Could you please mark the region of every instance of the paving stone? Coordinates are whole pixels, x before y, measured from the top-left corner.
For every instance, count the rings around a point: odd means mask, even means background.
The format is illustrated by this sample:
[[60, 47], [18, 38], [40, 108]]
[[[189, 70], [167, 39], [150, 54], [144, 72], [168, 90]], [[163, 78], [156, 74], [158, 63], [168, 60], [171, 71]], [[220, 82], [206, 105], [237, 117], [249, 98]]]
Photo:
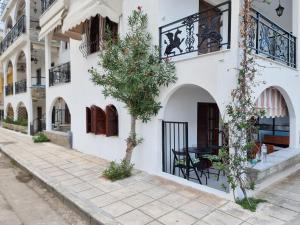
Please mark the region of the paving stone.
[[104, 192], [98, 189], [94, 188], [91, 189], [90, 189], [83, 191], [82, 191], [77, 194], [83, 198], [87, 199], [91, 199], [101, 195], [105, 193]]
[[240, 219], [245, 221], [246, 220], [250, 218], [253, 214], [252, 212], [248, 210], [244, 210], [241, 206], [236, 204], [237, 203], [232, 202], [228, 202], [228, 203], [220, 207], [219, 210], [228, 214], [236, 217]]
[[129, 205], [136, 208], [141, 207], [141, 206], [153, 201], [155, 200], [143, 194], [139, 193], [139, 194], [134, 195], [128, 198], [123, 199], [123, 202], [127, 203]]
[[153, 188], [152, 188], [148, 190], [143, 192], [143, 194], [150, 196], [151, 198], [158, 199], [166, 196], [171, 193], [171, 192], [163, 188], [159, 187], [155, 187]]
[[140, 208], [141, 211], [155, 219], [160, 217], [172, 211], [173, 209], [175, 209], [170, 206], [159, 201], [156, 201], [149, 203], [141, 207]]
[[247, 222], [251, 224], [252, 225], [281, 225], [285, 224], [285, 222], [281, 220], [277, 219], [276, 218], [265, 215], [255, 215], [257, 216], [253, 216], [246, 221]]
[[138, 210], [134, 210], [117, 218], [117, 219], [121, 224], [126, 225], [143, 225], [147, 224], [152, 221], [153, 221], [153, 219], [147, 215]]
[[148, 225], [163, 225], [163, 224], [157, 221], [153, 221], [147, 224]]
[[179, 210], [181, 210], [186, 213], [196, 218], [200, 219], [205, 216], [212, 212], [215, 209], [211, 207], [197, 201], [192, 201], [180, 207]]
[[282, 207], [266, 203], [267, 204], [263, 204], [256, 210], [259, 212], [263, 215], [267, 215], [284, 221], [290, 221], [297, 217], [298, 213], [287, 209]]
[[204, 193], [200, 195], [197, 200], [205, 204], [216, 208], [221, 206], [228, 202], [227, 200], [223, 199], [211, 194]]
[[196, 222], [197, 221], [195, 218], [184, 213], [181, 211], [175, 210], [165, 215], [158, 219], [160, 222], [166, 225], [190, 225]]
[[133, 210], [134, 208], [122, 202], [118, 201], [118, 202], [108, 205], [102, 208], [104, 211], [108, 213], [114, 217], [117, 217], [122, 215], [128, 212]]
[[213, 212], [202, 219], [205, 222], [211, 225], [237, 225], [242, 223], [243, 221], [239, 219], [225, 213], [223, 213], [219, 211], [215, 211]]
[[98, 207], [103, 207], [118, 201], [118, 199], [113, 196], [112, 196], [108, 194], [104, 194], [106, 195], [101, 195], [97, 197], [91, 199], [91, 202]]
[[160, 199], [160, 201], [166, 204], [168, 204], [168, 205], [176, 208], [179, 207], [184, 204], [188, 202], [189, 200], [189, 199], [182, 196], [176, 193], [172, 193]]

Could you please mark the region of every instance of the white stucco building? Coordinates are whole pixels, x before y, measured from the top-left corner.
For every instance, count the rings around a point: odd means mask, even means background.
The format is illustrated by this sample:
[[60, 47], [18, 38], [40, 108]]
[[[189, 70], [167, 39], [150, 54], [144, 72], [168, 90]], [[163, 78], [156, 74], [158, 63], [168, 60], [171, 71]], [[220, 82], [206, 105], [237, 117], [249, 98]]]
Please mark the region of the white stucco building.
[[[109, 26], [112, 31], [122, 36], [126, 34], [128, 16], [140, 5], [149, 17], [148, 31], [152, 34], [154, 44], [160, 46], [161, 58], [170, 57], [175, 63], [178, 80], [175, 85], [162, 89], [159, 99], [163, 106], [158, 115], [146, 124], [139, 122], [137, 128], [144, 141], [133, 153], [133, 162], [137, 168], [193, 186], [198, 185], [172, 175], [174, 166], [172, 149], [179, 150], [184, 147], [221, 146], [222, 140], [221, 121], [225, 114], [225, 107], [230, 101], [231, 90], [235, 87], [240, 58], [239, 40], [240, 10], [242, 1], [202, 0], [46, 0], [39, 1], [26, 0], [10, 0], [1, 18], [4, 24], [4, 38], [0, 47], [0, 58], [3, 68], [3, 78], [6, 93], [4, 97], [4, 117], [12, 116], [17, 120], [19, 108], [26, 108], [29, 126], [28, 133], [46, 129], [47, 134], [60, 142], [82, 152], [102, 157], [109, 160], [120, 160], [125, 154], [126, 140], [130, 127], [130, 118], [123, 104], [112, 99], [105, 99], [100, 88], [91, 82], [88, 69], [97, 66], [98, 55], [104, 27]], [[284, 8], [283, 15], [279, 17], [276, 13], [278, 2], [274, 1], [269, 5], [254, 0], [253, 15], [254, 27], [250, 43], [258, 65], [259, 80], [264, 81], [255, 90], [258, 107], [264, 106], [268, 111], [268, 118], [259, 119], [260, 129], [257, 142], [263, 142], [275, 146], [275, 151], [285, 146], [294, 149], [299, 148], [300, 132], [300, 91], [299, 86], [300, 80], [298, 66], [300, 61], [298, 38], [300, 34], [299, 12], [300, 4], [297, 0], [281, 1]], [[90, 124], [94, 119], [95, 114], [98, 125]], [[108, 131], [109, 123], [114, 123], [112, 130]], [[215, 191], [205, 186], [200, 186], [205, 190]], [[181, 175], [176, 169], [175, 175]]]

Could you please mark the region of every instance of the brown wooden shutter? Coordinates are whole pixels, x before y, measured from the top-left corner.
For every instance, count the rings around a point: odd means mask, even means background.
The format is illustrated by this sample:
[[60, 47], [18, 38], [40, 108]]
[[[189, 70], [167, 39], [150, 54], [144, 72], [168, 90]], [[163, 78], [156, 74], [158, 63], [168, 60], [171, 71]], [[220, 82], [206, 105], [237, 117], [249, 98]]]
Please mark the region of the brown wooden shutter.
[[92, 119], [91, 121], [92, 116], [91, 113], [91, 109], [88, 107], [86, 107], [86, 133], [91, 133], [92, 127], [91, 129], [92, 123], [91, 125]]
[[96, 134], [96, 132], [97, 122], [96, 124], [97, 119], [96, 108], [94, 107], [97, 107], [93, 105], [92, 107], [91, 105], [91, 132], [95, 134]]
[[66, 103], [65, 105], [65, 124], [70, 124], [71, 122], [71, 117], [69, 109]]
[[108, 105], [106, 108], [106, 135], [107, 137], [114, 136], [118, 136], [118, 115], [116, 107], [112, 105]]
[[95, 112], [96, 116], [95, 121], [96, 125], [96, 129], [95, 134], [106, 134], [106, 115], [104, 111], [99, 107], [95, 106], [96, 114]]

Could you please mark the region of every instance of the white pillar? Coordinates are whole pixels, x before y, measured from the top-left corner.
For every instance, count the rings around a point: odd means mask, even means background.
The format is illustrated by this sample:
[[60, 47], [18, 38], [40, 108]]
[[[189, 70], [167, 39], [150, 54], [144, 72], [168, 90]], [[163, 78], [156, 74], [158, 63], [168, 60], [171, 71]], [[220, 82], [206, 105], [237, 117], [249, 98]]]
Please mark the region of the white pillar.
[[46, 125], [46, 130], [51, 130], [51, 115], [52, 115], [50, 111], [51, 106], [51, 102], [47, 99], [49, 87], [49, 70], [51, 67], [51, 36], [49, 33], [45, 38], [45, 71], [46, 83], [45, 81], [46, 87]]
[[28, 44], [26, 50], [25, 48], [26, 54], [25, 52], [26, 60], [26, 74], [27, 90], [26, 94], [27, 98], [27, 105], [28, 123], [28, 134], [30, 134], [30, 128], [34, 118], [33, 117], [33, 106], [32, 102], [31, 85], [32, 87], [31, 82], [32, 80], [31, 75], [32, 71], [31, 70], [31, 46], [32, 45]]

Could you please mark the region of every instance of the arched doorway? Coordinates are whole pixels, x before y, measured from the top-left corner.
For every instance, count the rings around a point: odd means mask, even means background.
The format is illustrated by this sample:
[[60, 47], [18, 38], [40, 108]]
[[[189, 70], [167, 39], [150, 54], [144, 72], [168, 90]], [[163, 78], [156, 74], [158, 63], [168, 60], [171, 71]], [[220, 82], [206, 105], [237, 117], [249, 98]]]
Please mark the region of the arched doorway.
[[21, 51], [17, 59], [17, 73], [16, 75], [17, 79], [15, 83], [15, 85], [16, 91], [15, 89], [16, 94], [22, 93], [26, 92], [27, 88], [26, 75], [26, 57], [24, 52], [22, 51]]
[[14, 111], [12, 106], [11, 103], [8, 103], [7, 107], [6, 108], [6, 119], [12, 122], [14, 121]]
[[285, 99], [280, 90], [275, 87], [269, 87], [263, 91], [259, 97], [256, 102], [256, 107], [259, 109], [264, 111], [264, 115], [260, 118], [258, 118], [258, 128], [257, 141], [261, 144], [266, 144], [268, 149], [268, 153], [270, 153], [289, 147], [290, 143], [290, 124], [291, 116]]
[[6, 96], [14, 94], [13, 93], [13, 85], [14, 87], [13, 82], [14, 82], [13, 79], [13, 68], [12, 63], [13, 62], [9, 61], [6, 69], [6, 83], [7, 81], [5, 88], [5, 90]]
[[[195, 85], [183, 85], [171, 95], [164, 109], [162, 128], [162, 150], [163, 172], [184, 178], [201, 184], [205, 184], [209, 186], [220, 190], [224, 190], [224, 185], [227, 187], [226, 177], [217, 170], [213, 168], [209, 159], [201, 157], [204, 155], [216, 155], [222, 145], [224, 140], [221, 125], [221, 118], [219, 108], [215, 100], [207, 90]], [[195, 164], [190, 164], [193, 160]], [[191, 171], [187, 168], [188, 164]]]
[[16, 111], [17, 109], [17, 119], [20, 124], [24, 126], [27, 126], [28, 124], [28, 115], [26, 107], [24, 103], [22, 102], [21, 101], [18, 105]]
[[53, 106], [51, 112], [51, 118], [52, 130], [57, 131], [66, 132], [70, 131], [71, 127], [71, 116], [68, 105], [67, 104], [63, 98], [59, 97], [54, 101]]

